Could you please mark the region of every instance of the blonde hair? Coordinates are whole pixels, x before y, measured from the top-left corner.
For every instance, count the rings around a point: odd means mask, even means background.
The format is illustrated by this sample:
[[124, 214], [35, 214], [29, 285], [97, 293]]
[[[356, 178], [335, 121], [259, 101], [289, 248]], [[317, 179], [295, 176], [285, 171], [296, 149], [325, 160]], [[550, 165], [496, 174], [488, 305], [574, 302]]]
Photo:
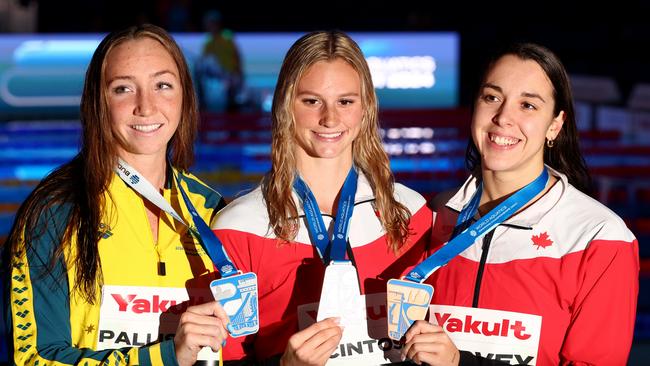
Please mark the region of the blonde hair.
[[337, 31], [317, 31], [305, 35], [296, 41], [286, 54], [279, 76], [274, 96], [272, 110], [272, 144], [271, 155], [272, 167], [262, 183], [262, 188], [272, 229], [277, 237], [286, 241], [292, 241], [297, 234], [298, 222], [298, 211], [292, 196], [292, 190], [296, 166], [296, 160], [294, 155], [295, 131], [295, 122], [292, 109], [296, 85], [307, 69], [317, 62], [342, 59], [355, 69], [360, 76], [362, 104], [364, 108], [360, 132], [353, 143], [353, 162], [359, 170], [365, 174], [375, 195], [375, 207], [379, 215], [379, 219], [387, 234], [389, 247], [396, 252], [407, 241], [409, 233], [409, 223], [411, 215], [408, 209], [393, 197], [394, 178], [390, 169], [388, 157], [384, 150], [379, 132], [377, 100], [369, 68], [362, 52], [354, 40], [344, 33]]

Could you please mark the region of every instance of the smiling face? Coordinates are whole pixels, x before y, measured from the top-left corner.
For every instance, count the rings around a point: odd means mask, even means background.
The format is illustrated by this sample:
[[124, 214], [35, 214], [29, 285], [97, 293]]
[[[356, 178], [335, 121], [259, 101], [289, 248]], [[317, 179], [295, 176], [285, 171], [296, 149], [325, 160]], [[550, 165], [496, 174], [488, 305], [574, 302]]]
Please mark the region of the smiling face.
[[355, 69], [342, 59], [336, 59], [332, 61], [319, 61], [308, 68], [297, 83], [295, 95], [293, 102], [293, 113], [295, 121], [296, 155], [299, 162], [303, 163], [320, 159], [341, 159], [342, 163], [352, 162], [352, 145], [360, 130], [363, 116], [360, 76]]
[[181, 84], [177, 66], [169, 52], [157, 41], [147, 37], [127, 41], [115, 47], [109, 54], [106, 60], [105, 79], [109, 113], [113, 132], [119, 142], [117, 150], [119, 156], [128, 161], [135, 156], [145, 155], [164, 160], [168, 143], [174, 134], [180, 121], [183, 101]]
[[564, 118], [564, 111], [554, 115], [554, 96], [552, 84], [543, 70], [537, 63], [531, 60], [523, 60], [513, 55], [505, 55], [495, 62], [485, 78], [475, 105], [471, 130], [473, 139], [480, 153], [483, 172], [492, 172], [496, 174], [507, 174], [522, 180], [532, 180], [538, 175], [543, 166], [544, 147], [546, 139], [553, 140], [561, 130]]

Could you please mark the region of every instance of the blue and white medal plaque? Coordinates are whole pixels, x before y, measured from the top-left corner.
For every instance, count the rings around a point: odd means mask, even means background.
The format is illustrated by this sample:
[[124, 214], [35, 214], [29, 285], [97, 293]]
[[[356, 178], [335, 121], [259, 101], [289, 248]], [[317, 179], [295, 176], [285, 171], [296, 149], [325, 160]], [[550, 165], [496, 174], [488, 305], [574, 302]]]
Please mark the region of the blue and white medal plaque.
[[214, 297], [221, 305], [229, 317], [230, 323], [228, 329], [232, 337], [240, 337], [256, 333], [259, 329], [258, 294], [257, 278], [255, 273], [249, 272], [215, 280], [211, 282], [210, 289]]

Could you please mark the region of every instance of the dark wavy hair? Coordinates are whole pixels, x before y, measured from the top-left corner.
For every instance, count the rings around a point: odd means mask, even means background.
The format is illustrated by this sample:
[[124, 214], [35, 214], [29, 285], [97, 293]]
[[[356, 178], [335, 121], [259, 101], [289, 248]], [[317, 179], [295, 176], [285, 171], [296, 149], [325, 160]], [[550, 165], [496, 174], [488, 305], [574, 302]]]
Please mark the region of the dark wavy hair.
[[[536, 62], [544, 71], [553, 86], [554, 108], [554, 115], [557, 116], [562, 110], [566, 114], [563, 126], [555, 140], [552, 148], [544, 146], [544, 163], [567, 176], [569, 183], [584, 193], [590, 194], [592, 190], [592, 181], [585, 162], [580, 150], [573, 99], [568, 75], [560, 59], [551, 51], [545, 47], [532, 43], [516, 43], [502, 50], [490, 59], [482, 75], [480, 86], [484, 83], [485, 79], [498, 60], [507, 55], [512, 55], [524, 60], [530, 60]], [[466, 152], [465, 163], [470, 172], [480, 168], [481, 162], [480, 154], [474, 142], [470, 136]]]
[[107, 84], [105, 77], [106, 61], [111, 51], [124, 42], [146, 38], [158, 41], [169, 53], [176, 63], [183, 92], [182, 113], [178, 128], [168, 144], [167, 151], [170, 162], [173, 166], [183, 171], [187, 170], [193, 161], [193, 142], [196, 135], [198, 116], [197, 103], [188, 66], [178, 45], [164, 29], [150, 24], [144, 24], [111, 33], [104, 38], [94, 52], [86, 73], [80, 108], [82, 131], [80, 152], [69, 162], [57, 168], [39, 183], [19, 209], [14, 223], [3, 249], [3, 263], [9, 265], [17, 260], [19, 254], [31, 248], [46, 231], [42, 224], [49, 225], [54, 223], [45, 221], [54, 212], [60, 213], [59, 207], [69, 208], [67, 215], [66, 222], [65, 229], [49, 260], [51, 269], [57, 261], [64, 259], [64, 253], [75, 254], [65, 262], [68, 268], [75, 267], [75, 287], [70, 291], [77, 291], [88, 303], [94, 303], [97, 290], [102, 283], [101, 267], [98, 248], [98, 242], [102, 234], [100, 224], [106, 205], [104, 196], [114, 175], [113, 170], [117, 160], [117, 140], [112, 131], [106, 94]]

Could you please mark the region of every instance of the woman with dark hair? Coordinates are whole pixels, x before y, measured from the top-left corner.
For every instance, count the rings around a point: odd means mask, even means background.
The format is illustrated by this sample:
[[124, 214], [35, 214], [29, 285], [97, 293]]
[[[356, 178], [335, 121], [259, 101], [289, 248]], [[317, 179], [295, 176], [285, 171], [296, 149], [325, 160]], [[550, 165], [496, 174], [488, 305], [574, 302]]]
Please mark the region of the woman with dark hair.
[[[213, 228], [239, 268], [256, 273], [259, 279], [260, 329], [255, 336], [230, 340], [224, 350], [224, 359], [279, 360], [284, 364], [323, 364], [329, 360], [367, 364], [384, 363], [394, 345], [387, 339], [381, 340], [386, 334], [385, 304], [386, 280], [403, 275], [406, 269], [421, 260], [429, 239], [431, 214], [422, 196], [395, 182], [379, 134], [377, 100], [368, 66], [358, 45], [345, 33], [334, 31], [305, 34], [291, 46], [283, 62], [273, 100], [271, 169], [258, 189], [234, 201], [217, 215]], [[329, 306], [336, 307], [363, 294], [370, 316], [366, 319], [366, 308], [351, 307], [349, 313], [339, 311], [338, 318], [321, 316]], [[345, 269], [354, 274], [339, 287], [327, 287], [330, 270]], [[346, 352], [346, 342], [363, 344], [364, 350]], [[346, 324], [348, 317], [364, 331]], [[372, 331], [375, 325], [381, 328], [376, 332]]]
[[197, 107], [188, 67], [178, 46], [167, 32], [153, 25], [145, 25], [111, 33], [98, 46], [87, 70], [81, 103], [82, 143], [77, 156], [48, 175], [36, 188], [21, 207], [3, 250], [3, 266], [9, 307], [3, 311], [12, 334], [10, 349], [14, 364], [192, 364], [203, 345], [218, 351], [226, 335], [225, 325], [229, 320], [217, 302], [212, 301], [208, 288], [214, 267], [202, 247], [201, 238], [193, 232], [193, 213], [208, 221], [223, 204], [222, 197], [187, 171], [193, 160], [193, 143], [197, 128]]
[[430, 323], [418, 320], [405, 335], [404, 356], [415, 361], [436, 365], [497, 364], [576, 365], [581, 364], [625, 365], [633, 336], [639, 272], [638, 242], [619, 217], [589, 196], [590, 178], [579, 148], [573, 103], [568, 76], [560, 60], [549, 49], [533, 44], [517, 44], [500, 53], [487, 67], [474, 106], [467, 160], [472, 175], [454, 195], [436, 198], [433, 235], [434, 247], [442, 245], [430, 258], [441, 258], [438, 252], [454, 252], [444, 260], [432, 261], [434, 273], [429, 279], [436, 289], [430, 307]]

